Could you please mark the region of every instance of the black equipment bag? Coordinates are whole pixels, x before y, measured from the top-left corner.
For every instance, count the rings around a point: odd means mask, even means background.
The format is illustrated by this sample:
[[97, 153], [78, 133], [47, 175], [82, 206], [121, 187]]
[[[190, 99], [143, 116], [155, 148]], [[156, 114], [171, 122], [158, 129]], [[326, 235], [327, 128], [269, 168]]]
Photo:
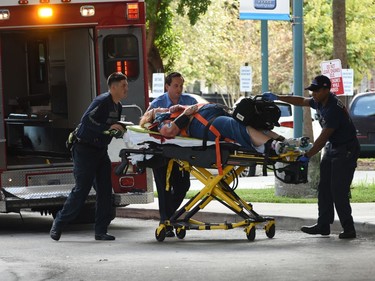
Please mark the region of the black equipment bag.
[[285, 183], [292, 184], [308, 183], [308, 165], [304, 163], [298, 162], [295, 162], [284, 165], [282, 168], [275, 169], [275, 177]]
[[281, 115], [281, 112], [279, 108], [273, 101], [266, 100], [260, 95], [258, 95], [253, 98], [250, 97], [244, 98], [240, 101], [234, 109], [233, 118], [241, 123], [246, 126], [250, 126], [256, 129], [265, 130], [272, 130], [276, 126], [281, 126], [278, 122]]

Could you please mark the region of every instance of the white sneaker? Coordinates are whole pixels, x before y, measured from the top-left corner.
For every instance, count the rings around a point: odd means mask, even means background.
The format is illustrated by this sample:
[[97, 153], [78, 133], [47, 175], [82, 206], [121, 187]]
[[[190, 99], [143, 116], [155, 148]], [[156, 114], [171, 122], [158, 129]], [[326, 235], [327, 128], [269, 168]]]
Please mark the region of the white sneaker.
[[277, 155], [278, 155], [282, 154], [286, 152], [286, 148], [287, 144], [285, 142], [277, 141], [273, 141], [272, 146], [273, 149]]
[[310, 141], [309, 137], [302, 137], [298, 138], [291, 138], [284, 141], [286, 144], [286, 146], [292, 149], [297, 148], [301, 150], [308, 150], [312, 147], [312, 143], [311, 145]]

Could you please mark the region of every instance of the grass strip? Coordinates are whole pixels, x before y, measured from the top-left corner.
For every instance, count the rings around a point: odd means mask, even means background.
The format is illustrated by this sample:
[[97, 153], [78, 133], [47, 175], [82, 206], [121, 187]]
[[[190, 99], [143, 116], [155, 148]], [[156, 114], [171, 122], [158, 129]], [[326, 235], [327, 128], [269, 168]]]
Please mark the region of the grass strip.
[[[279, 203], [316, 203], [318, 199], [314, 198], [296, 198], [275, 196], [275, 192], [274, 188], [254, 189], [242, 189], [238, 188], [235, 192], [244, 200], [250, 202], [256, 202]], [[375, 183], [371, 184], [357, 184], [351, 187], [351, 203], [368, 203], [375, 202]], [[188, 191], [186, 198], [189, 199], [193, 197], [198, 191]]]

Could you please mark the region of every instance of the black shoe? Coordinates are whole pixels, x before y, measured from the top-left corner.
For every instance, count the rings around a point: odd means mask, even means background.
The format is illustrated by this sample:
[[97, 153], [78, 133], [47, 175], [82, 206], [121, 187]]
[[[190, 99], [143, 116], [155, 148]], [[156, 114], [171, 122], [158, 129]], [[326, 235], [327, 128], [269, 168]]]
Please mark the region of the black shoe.
[[354, 230], [346, 231], [345, 230], [339, 234], [339, 239], [352, 239], [356, 238], [356, 231], [353, 229]]
[[95, 240], [107, 241], [111, 241], [115, 240], [115, 237], [106, 233], [102, 234], [95, 234]]
[[57, 221], [54, 221], [50, 231], [50, 236], [53, 240], [58, 241], [60, 239], [62, 231], [61, 232], [61, 227], [55, 222]]
[[167, 226], [166, 229], [166, 237], [175, 237], [175, 232], [174, 234], [173, 227], [171, 226]]
[[329, 235], [330, 233], [330, 227], [328, 226], [324, 226], [316, 224], [315, 225], [309, 226], [303, 226], [301, 229], [302, 232], [313, 235], [319, 234], [324, 235]]
[[174, 234], [173, 230], [167, 230], [166, 233], [166, 237], [175, 237], [175, 232]]

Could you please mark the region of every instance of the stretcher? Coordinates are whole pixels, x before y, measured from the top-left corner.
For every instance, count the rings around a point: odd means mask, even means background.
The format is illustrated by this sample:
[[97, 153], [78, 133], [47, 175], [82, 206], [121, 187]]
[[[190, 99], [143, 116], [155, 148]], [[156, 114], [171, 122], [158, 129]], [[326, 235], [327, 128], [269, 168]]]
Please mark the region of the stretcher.
[[[275, 176], [282, 181], [288, 183], [302, 183], [307, 182], [307, 167], [295, 160], [302, 152], [297, 149], [290, 150], [280, 155], [258, 153], [244, 149], [240, 146], [232, 143], [220, 142], [219, 147], [221, 163], [218, 164], [217, 146], [209, 142], [202, 144], [202, 140], [178, 137], [171, 139], [165, 139], [157, 133], [146, 130], [137, 126], [129, 126], [127, 135], [138, 144], [134, 147], [133, 143], [129, 144], [129, 139], [125, 142], [127, 147], [121, 150], [120, 155], [122, 162], [116, 173], [126, 173], [126, 164], [135, 159], [140, 173], [146, 168], [154, 168], [168, 158], [167, 180], [171, 171], [173, 163], [177, 163], [181, 170], [189, 172], [205, 186], [183, 206], [179, 208], [169, 220], [160, 223], [155, 232], [155, 239], [161, 242], [165, 240], [167, 228], [173, 227], [178, 238], [183, 240], [188, 230], [226, 230], [243, 227], [248, 241], [254, 241], [256, 234], [256, 226], [262, 223], [267, 237], [273, 238], [276, 230], [274, 218], [258, 214], [253, 208], [252, 204], [240, 198], [235, 191], [238, 184], [238, 177], [243, 170], [255, 162], [263, 165], [274, 172]], [[212, 223], [198, 221], [194, 217], [197, 213], [205, 208], [213, 199], [219, 202], [239, 216], [242, 220], [235, 222]], [[218, 165], [222, 165], [222, 173], [216, 172]], [[274, 168], [277, 162], [284, 163], [278, 168]], [[137, 137], [133, 133], [142, 134]]]

